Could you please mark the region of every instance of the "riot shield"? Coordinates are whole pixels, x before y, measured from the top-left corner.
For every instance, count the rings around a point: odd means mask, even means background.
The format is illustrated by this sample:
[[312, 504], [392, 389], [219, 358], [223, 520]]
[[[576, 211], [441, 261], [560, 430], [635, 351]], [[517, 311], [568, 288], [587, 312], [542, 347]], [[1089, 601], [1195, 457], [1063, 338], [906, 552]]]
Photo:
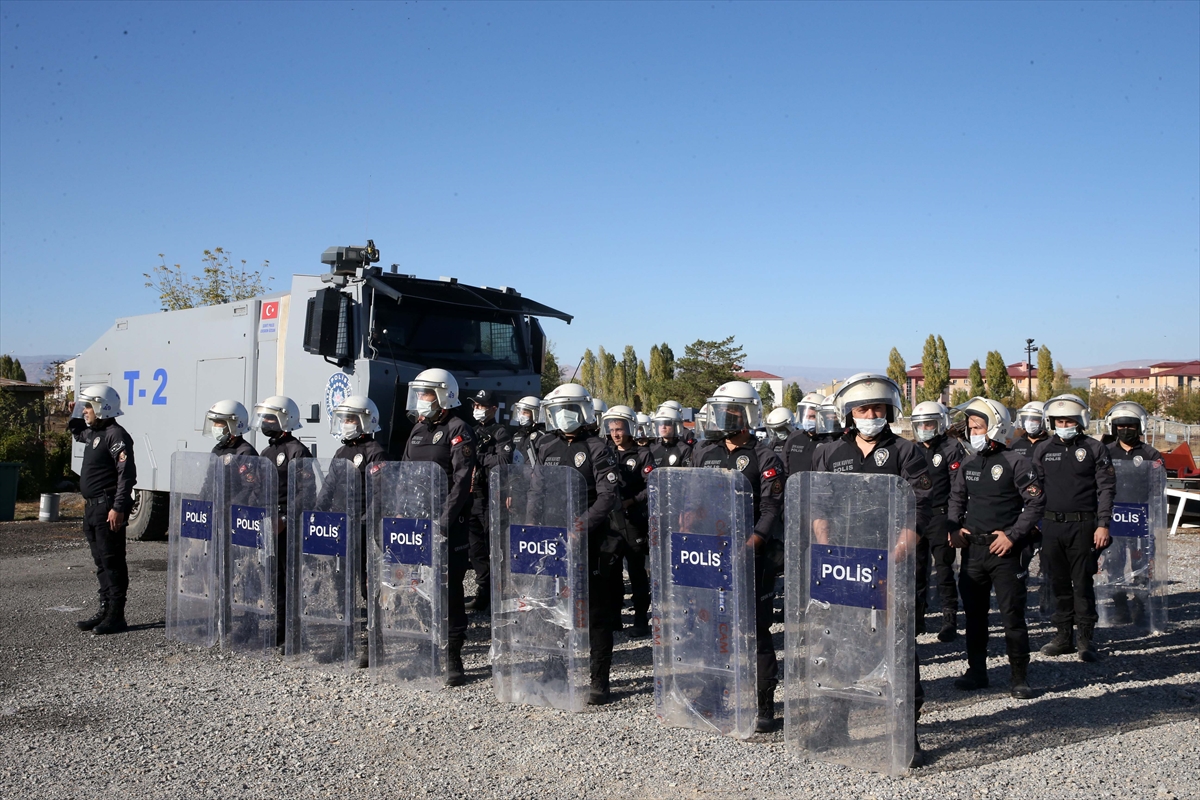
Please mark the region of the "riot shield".
[[700, 729], [744, 739], [753, 735], [757, 717], [757, 661], [755, 639], [754, 555], [745, 545], [753, 529], [753, 498], [750, 484], [739, 471], [669, 467], [650, 473], [649, 496], [654, 689], [656, 714], [662, 725]]
[[168, 556], [167, 604], [165, 622], [166, 637], [180, 642], [208, 647], [217, 643], [220, 629], [221, 567], [220, 538], [214, 536], [214, 512], [219, 503], [219, 481], [215, 468], [216, 458], [210, 454], [178, 451], [172, 455]]
[[330, 665], [351, 667], [355, 659], [356, 599], [362, 535], [359, 519], [360, 474], [353, 463], [346, 460], [300, 459], [289, 463], [288, 518], [288, 582], [286, 597], [286, 654], [307, 665]]
[[367, 478], [368, 590], [370, 669], [373, 678], [418, 689], [439, 689], [446, 683], [448, 628], [448, 545], [443, 517], [447, 484], [444, 469], [432, 462], [387, 462], [371, 466]]
[[1144, 635], [1165, 630], [1167, 621], [1167, 529], [1168, 525], [1165, 470], [1160, 463], [1136, 459], [1114, 461], [1117, 485], [1110, 529], [1112, 544], [1099, 555], [1099, 568], [1094, 580], [1099, 627], [1126, 627], [1131, 633]]
[[273, 462], [262, 457], [225, 455], [217, 458], [214, 468], [220, 476], [220, 500], [216, 517], [223, 554], [222, 649], [266, 654], [274, 652], [276, 632], [276, 571], [279, 567], [276, 557], [275, 518], [278, 472]]
[[499, 701], [583, 711], [590, 682], [590, 658], [588, 598], [589, 582], [586, 520], [587, 490], [582, 476], [571, 467], [524, 464], [493, 467], [489, 477], [492, 574], [492, 661], [494, 690]]
[[786, 504], [786, 570], [785, 741], [788, 747], [816, 758], [898, 776], [907, 768], [914, 750], [915, 592], [915, 497], [910, 487], [897, 476], [806, 472], [788, 480]]

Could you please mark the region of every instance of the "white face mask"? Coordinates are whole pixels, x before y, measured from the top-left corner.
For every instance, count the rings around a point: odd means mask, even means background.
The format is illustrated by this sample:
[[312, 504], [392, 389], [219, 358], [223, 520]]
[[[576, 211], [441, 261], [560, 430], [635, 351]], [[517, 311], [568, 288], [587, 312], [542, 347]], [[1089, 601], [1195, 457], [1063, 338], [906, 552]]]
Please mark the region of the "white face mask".
[[1042, 431], [1042, 424], [1040, 420], [1034, 419], [1027, 419], [1024, 426], [1026, 433], [1036, 436]]
[[428, 418], [432, 414], [433, 408], [433, 401], [423, 400], [418, 399], [416, 403], [416, 411], [419, 416]]
[[343, 440], [352, 440], [358, 438], [360, 434], [358, 423], [348, 421], [347, 422], [343, 422], [341, 428]]
[[230, 437], [228, 426], [218, 426], [214, 425], [212, 428], [212, 435], [213, 439], [222, 444], [226, 442]]
[[565, 408], [561, 408], [554, 412], [555, 425], [558, 429], [568, 433], [575, 431], [580, 425], [580, 416], [579, 412]]
[[488, 409], [486, 408], [476, 407], [472, 412], [474, 420], [482, 422], [488, 417]]
[[518, 416], [518, 422], [519, 426], [523, 427], [528, 426], [532, 424], [532, 415], [527, 413]]
[[802, 421], [801, 427], [805, 431], [811, 432], [816, 430], [817, 422], [815, 418], [807, 418]]
[[885, 417], [878, 418], [855, 418], [854, 423], [857, 430], [864, 438], [870, 439], [882, 432], [888, 423]]
[[988, 441], [986, 434], [970, 434], [970, 445], [973, 451], [977, 453], [982, 451], [985, 448]]
[[1064, 441], [1071, 441], [1077, 434], [1079, 429], [1075, 426], [1064, 428], [1056, 428], [1055, 431], [1058, 437]]
[[931, 429], [921, 428], [917, 428], [915, 432], [916, 439], [920, 442], [926, 442], [932, 440], [938, 433], [936, 428]]

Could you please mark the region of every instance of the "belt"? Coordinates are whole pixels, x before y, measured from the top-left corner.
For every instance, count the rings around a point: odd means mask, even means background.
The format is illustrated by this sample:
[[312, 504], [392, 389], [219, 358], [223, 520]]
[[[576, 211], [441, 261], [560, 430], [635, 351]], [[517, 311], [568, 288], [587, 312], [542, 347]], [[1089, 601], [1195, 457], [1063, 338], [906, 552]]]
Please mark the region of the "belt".
[[973, 534], [964, 534], [964, 537], [970, 544], [988, 546], [997, 539], [995, 534]]
[[1048, 521], [1059, 522], [1086, 522], [1095, 520], [1098, 515], [1094, 512], [1046, 512], [1043, 518]]
[[948, 514], [948, 505], [942, 505], [944, 506], [932, 507], [931, 511], [936, 514], [943, 515]]
[[89, 506], [101, 504], [111, 504], [115, 499], [115, 491], [113, 492], [107, 492], [91, 497], [85, 499], [85, 505]]

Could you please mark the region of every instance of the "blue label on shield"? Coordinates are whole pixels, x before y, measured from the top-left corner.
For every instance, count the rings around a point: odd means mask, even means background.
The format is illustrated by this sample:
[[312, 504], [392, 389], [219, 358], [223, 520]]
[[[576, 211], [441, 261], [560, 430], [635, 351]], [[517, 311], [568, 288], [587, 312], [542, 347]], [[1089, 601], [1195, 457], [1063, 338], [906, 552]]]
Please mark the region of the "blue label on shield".
[[431, 545], [432, 531], [431, 520], [425, 519], [383, 518], [383, 545], [390, 561], [399, 564], [432, 566], [432, 554]]
[[672, 533], [670, 554], [672, 582], [677, 585], [700, 588], [730, 590], [732, 586], [732, 555], [729, 537], [723, 536], [682, 533]]
[[345, 513], [303, 511], [301, 515], [303, 538], [302, 552], [306, 554], [345, 557], [346, 551], [348, 519]]
[[511, 571], [515, 573], [550, 576], [563, 578], [567, 577], [567, 528], [525, 525], [511, 525], [510, 530], [510, 554], [512, 563]]
[[242, 547], [261, 548], [261, 537], [265, 530], [266, 509], [257, 507], [237, 505], [230, 506], [230, 519], [231, 543]]
[[1113, 504], [1110, 534], [1115, 537], [1146, 537], [1150, 535], [1148, 519], [1148, 505], [1132, 503], [1118, 503]]
[[821, 545], [813, 545], [811, 553], [810, 595], [812, 599], [838, 605], [882, 610], [886, 608], [887, 550]]
[[181, 505], [180, 535], [184, 537], [202, 540], [212, 540], [212, 512], [213, 506], [210, 501], [194, 500], [184, 498]]

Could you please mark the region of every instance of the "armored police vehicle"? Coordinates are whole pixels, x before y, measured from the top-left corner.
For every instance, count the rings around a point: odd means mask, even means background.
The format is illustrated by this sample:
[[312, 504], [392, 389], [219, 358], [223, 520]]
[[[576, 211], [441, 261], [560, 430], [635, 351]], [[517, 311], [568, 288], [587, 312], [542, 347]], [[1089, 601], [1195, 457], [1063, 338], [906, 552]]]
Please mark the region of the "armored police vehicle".
[[[378, 405], [382, 429], [376, 438], [398, 459], [411, 427], [404, 410], [408, 381], [423, 369], [436, 366], [450, 370], [457, 378], [463, 398], [484, 387], [493, 391], [504, 409], [524, 395], [539, 395], [546, 339], [537, 317], [553, 317], [570, 323], [572, 316], [524, 298], [512, 288], [471, 287], [450, 278], [430, 280], [380, 270], [378, 251], [370, 240], [365, 247], [331, 247], [321, 257], [330, 270], [322, 275], [293, 275], [290, 290], [225, 304], [120, 319], [77, 359], [75, 388], [104, 383], [120, 391], [124, 416], [120, 421], [135, 440], [138, 480], [128, 533], [138, 539], [163, 535], [167, 525], [171, 455], [178, 450], [208, 451], [214, 443], [201, 437], [204, 415], [214, 401], [232, 397], [252, 409], [256, 401], [281, 393], [296, 400], [304, 423], [295, 434], [319, 459], [331, 457], [341, 442], [330, 433], [328, 416], [347, 394], [367, 395]], [[72, 467], [79, 472], [83, 445], [76, 443]], [[260, 450], [268, 443], [255, 433], [247, 438]]]

